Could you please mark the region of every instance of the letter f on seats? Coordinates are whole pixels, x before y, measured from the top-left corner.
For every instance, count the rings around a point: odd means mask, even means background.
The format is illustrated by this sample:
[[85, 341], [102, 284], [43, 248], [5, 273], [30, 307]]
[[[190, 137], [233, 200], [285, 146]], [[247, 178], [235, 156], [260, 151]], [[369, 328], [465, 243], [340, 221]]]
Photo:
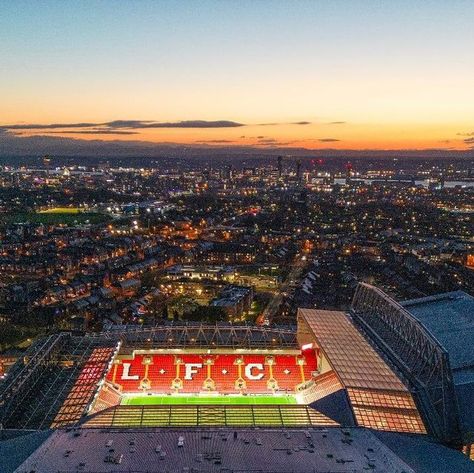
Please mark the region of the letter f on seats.
[[185, 364], [185, 374], [184, 379], [187, 380], [193, 380], [193, 374], [194, 374], [198, 373], [199, 369], [201, 369], [203, 365], [201, 364], [203, 363], [189, 363]]

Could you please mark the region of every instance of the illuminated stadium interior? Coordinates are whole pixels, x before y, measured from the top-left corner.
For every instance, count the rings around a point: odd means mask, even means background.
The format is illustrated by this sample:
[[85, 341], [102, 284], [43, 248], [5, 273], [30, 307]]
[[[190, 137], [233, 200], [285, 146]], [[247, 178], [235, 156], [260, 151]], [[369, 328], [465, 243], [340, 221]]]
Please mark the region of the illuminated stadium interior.
[[265, 426], [274, 425], [334, 425], [363, 426], [387, 431], [425, 433], [426, 429], [410, 392], [342, 312], [300, 309], [297, 329], [235, 326], [161, 326], [148, 329], [124, 329], [98, 335], [78, 336], [62, 333], [37, 345], [15, 368], [3, 388], [5, 401], [2, 407], [3, 425], [24, 428], [57, 428], [81, 424], [106, 426], [120, 424], [155, 426], [192, 425], [237, 425], [239, 417], [245, 425]]
[[119, 353], [115, 358], [92, 408], [92, 413], [117, 405], [190, 405], [237, 404], [255, 405], [266, 404], [295, 404], [304, 402], [298, 394], [312, 385], [317, 374], [317, 356], [310, 343], [302, 350], [246, 350], [200, 349], [188, 350], [176, 349], [171, 351], [157, 350], [151, 351], [135, 350], [130, 353]]
[[168, 395], [158, 395], [148, 394], [142, 395], [126, 394], [122, 395], [121, 401], [121, 405], [191, 405], [224, 405], [228, 404], [235, 405], [260, 405], [264, 404], [271, 405], [277, 405], [296, 404], [298, 399], [293, 395], [281, 395], [277, 394], [271, 395], [255, 395], [251, 394], [243, 395], [221, 395], [217, 393], [214, 395], [186, 395], [182, 394]]

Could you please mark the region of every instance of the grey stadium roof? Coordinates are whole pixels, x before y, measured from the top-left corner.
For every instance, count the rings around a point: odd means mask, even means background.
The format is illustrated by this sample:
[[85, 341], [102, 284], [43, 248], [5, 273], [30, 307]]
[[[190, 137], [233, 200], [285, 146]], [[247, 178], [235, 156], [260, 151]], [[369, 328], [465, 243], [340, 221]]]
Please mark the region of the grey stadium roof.
[[425, 326], [440, 343], [449, 354], [451, 367], [455, 370], [469, 366], [474, 369], [474, 297], [462, 291], [457, 291], [406, 301], [401, 304]]
[[464, 431], [474, 431], [474, 411], [472, 407], [474, 403], [474, 297], [462, 291], [455, 291], [437, 295], [405, 301], [400, 304], [407, 310], [433, 335], [448, 354], [457, 397], [461, 423]]
[[[179, 472], [274, 473], [315, 473], [319, 472], [344, 473], [360, 471], [370, 471], [374, 473], [433, 473], [450, 472], [465, 473], [474, 471], [474, 463], [460, 453], [452, 451], [446, 452], [445, 448], [418, 440], [404, 444], [396, 452], [370, 430], [357, 428], [345, 429], [335, 427], [322, 429], [220, 429], [216, 430], [178, 429], [142, 429], [138, 430], [106, 429], [90, 429], [56, 430], [43, 445], [16, 469], [14, 473], [55, 473], [59, 472], [110, 473], [132, 472], [137, 473]], [[443, 457], [440, 470], [430, 459], [433, 455]], [[389, 437], [387, 441], [396, 446], [398, 437]], [[405, 448], [410, 448], [410, 455], [404, 455]]]
[[5, 430], [0, 432], [0, 473], [13, 473], [18, 466], [22, 463], [36, 450], [43, 444], [52, 433], [50, 430], [40, 431], [13, 431]]

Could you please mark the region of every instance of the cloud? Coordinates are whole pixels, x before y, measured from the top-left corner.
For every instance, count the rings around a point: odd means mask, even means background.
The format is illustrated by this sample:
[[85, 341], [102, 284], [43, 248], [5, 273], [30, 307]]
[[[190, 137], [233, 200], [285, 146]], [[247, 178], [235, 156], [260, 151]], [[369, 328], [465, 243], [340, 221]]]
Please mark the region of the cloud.
[[115, 120], [113, 121], [107, 122], [99, 125], [106, 126], [112, 128], [141, 128], [156, 123], [155, 121], [145, 120]]
[[254, 125], [246, 124], [229, 120], [194, 120], [172, 121], [140, 120], [114, 120], [105, 122], [86, 122], [64, 123], [50, 123], [46, 124], [34, 123], [30, 123], [10, 124], [0, 125], [0, 129], [4, 130], [17, 134], [23, 131], [32, 134], [44, 133], [90, 135], [98, 134], [121, 135], [130, 135], [143, 130], [152, 129], [206, 129], [233, 128], [250, 126], [307, 125], [312, 123], [308, 121], [287, 122], [279, 123], [265, 123]]
[[257, 145], [260, 146], [287, 146], [294, 143], [294, 141], [289, 141], [283, 142], [285, 141], [279, 141], [278, 139], [266, 137], [261, 137], [257, 139]]
[[463, 137], [463, 140], [462, 140], [464, 143], [469, 145], [474, 144], [474, 131], [470, 132], [460, 132], [455, 135], [462, 137]]
[[341, 141], [341, 140], [333, 138], [321, 138], [317, 140], [320, 142], [337, 142]]
[[244, 124], [232, 121], [221, 120], [217, 121], [191, 120], [186, 121], [174, 122], [157, 122], [145, 124], [137, 128], [225, 128], [240, 127], [245, 126]]
[[221, 139], [216, 139], [212, 140], [204, 140], [196, 141], [196, 143], [208, 143], [219, 144], [234, 143], [234, 141], [233, 140]]
[[162, 122], [146, 120], [116, 120], [107, 122], [97, 123], [88, 122], [68, 123], [36, 124], [25, 124], [0, 125], [1, 129], [6, 129], [11, 131], [20, 130], [30, 131], [37, 130], [42, 131], [56, 129], [60, 130], [69, 129], [75, 129], [73, 130], [95, 128], [99, 127], [104, 130], [129, 129], [139, 130], [142, 129], [167, 128], [228, 128], [245, 126], [244, 124], [232, 121], [224, 120], [211, 121], [201, 120], [189, 120], [173, 122]]
[[255, 125], [258, 126], [269, 126], [288, 125], [308, 125], [312, 123], [309, 121], [298, 121], [296, 122], [284, 122], [280, 123], [276, 122], [262, 123]]
[[348, 123], [345, 121], [332, 121], [334, 122], [330, 122], [327, 124], [332, 125], [342, 125]]
[[275, 139], [274, 138], [258, 137], [258, 142], [264, 144], [271, 144], [279, 142]]
[[5, 125], [1, 125], [2, 128], [10, 130], [37, 130], [35, 129], [42, 130], [52, 129], [75, 128], [90, 128], [95, 126], [106, 125], [104, 124], [88, 123], [83, 122], [79, 123], [71, 123], [61, 124], [57, 123], [49, 124], [27, 124]]
[[140, 133], [137, 131], [123, 130], [97, 129], [95, 130], [75, 130], [53, 131], [44, 131], [44, 133], [49, 134], [62, 134], [60, 135], [68, 134], [72, 134], [87, 135], [85, 134], [94, 135], [98, 135], [102, 134], [107, 135], [135, 135]]

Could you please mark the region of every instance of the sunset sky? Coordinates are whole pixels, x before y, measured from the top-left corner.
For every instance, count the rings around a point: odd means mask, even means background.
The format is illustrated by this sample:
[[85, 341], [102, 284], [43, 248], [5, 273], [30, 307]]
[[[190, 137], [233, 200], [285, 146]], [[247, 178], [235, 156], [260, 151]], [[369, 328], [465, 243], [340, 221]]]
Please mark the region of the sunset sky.
[[474, 146], [474, 1], [416, 1], [286, 1], [282, 0], [222, 1], [42, 1], [0, 0], [0, 152], [4, 136], [11, 138], [35, 135], [62, 136], [78, 139], [133, 140], [213, 146], [241, 145], [348, 149], [410, 149], [439, 148], [468, 150]]

